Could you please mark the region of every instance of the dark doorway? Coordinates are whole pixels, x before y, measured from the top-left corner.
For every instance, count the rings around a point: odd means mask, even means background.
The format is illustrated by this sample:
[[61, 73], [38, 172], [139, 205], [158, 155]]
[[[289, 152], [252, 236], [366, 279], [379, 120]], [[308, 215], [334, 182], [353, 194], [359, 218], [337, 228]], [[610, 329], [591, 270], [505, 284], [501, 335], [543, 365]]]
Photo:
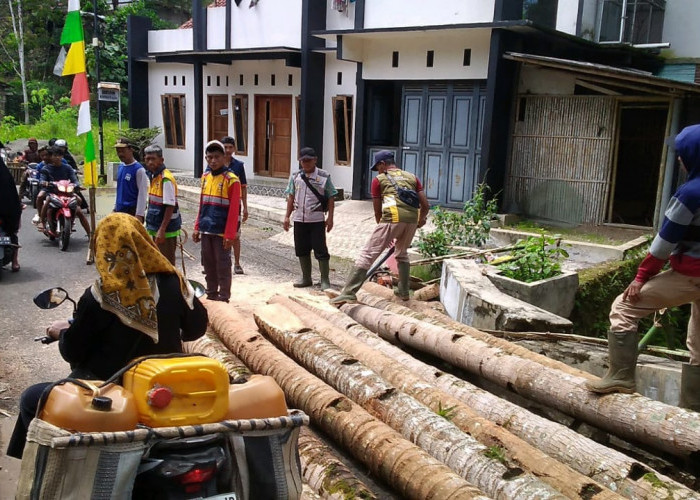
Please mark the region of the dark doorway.
[[610, 222], [651, 227], [653, 223], [658, 190], [660, 169], [668, 112], [668, 105], [658, 105], [626, 104], [621, 107], [616, 167], [614, 177], [614, 193], [612, 205], [612, 214]]

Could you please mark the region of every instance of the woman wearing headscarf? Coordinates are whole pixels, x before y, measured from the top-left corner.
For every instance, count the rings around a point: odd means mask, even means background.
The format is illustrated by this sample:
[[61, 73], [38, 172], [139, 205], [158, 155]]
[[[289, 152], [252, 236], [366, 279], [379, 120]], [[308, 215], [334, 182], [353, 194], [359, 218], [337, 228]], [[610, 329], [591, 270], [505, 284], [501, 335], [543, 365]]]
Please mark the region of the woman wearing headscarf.
[[[18, 245], [18, 233], [21, 221], [22, 205], [20, 201], [13, 177], [1, 156], [0, 158], [0, 223], [13, 244]], [[20, 267], [18, 260], [18, 249], [15, 247], [12, 263], [12, 271], [15, 272], [19, 271]]]
[[[159, 251], [141, 223], [133, 216], [122, 213], [113, 213], [104, 218], [97, 227], [95, 234], [95, 262], [100, 277], [85, 292], [79, 301], [72, 323], [67, 329], [52, 327], [47, 330], [48, 334], [59, 341], [61, 356], [70, 363], [72, 371], [70, 376], [75, 378], [105, 380], [135, 358], [146, 355], [182, 352], [182, 341], [195, 340], [205, 333], [208, 319], [206, 311], [188, 283]], [[40, 396], [49, 383], [33, 385], [23, 392], [20, 403], [20, 412], [6, 455], [21, 458], [28, 426], [35, 414]]]

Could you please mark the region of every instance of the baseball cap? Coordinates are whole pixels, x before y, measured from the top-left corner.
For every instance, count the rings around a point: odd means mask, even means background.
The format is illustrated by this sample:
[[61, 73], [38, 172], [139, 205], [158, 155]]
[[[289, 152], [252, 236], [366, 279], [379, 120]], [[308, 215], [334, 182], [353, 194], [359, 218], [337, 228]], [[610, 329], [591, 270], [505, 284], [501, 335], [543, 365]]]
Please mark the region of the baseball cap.
[[212, 140], [207, 143], [205, 149], [205, 153], [214, 150], [218, 149], [219, 150], [223, 153], [225, 154], [225, 150], [224, 146], [220, 141], [216, 140]]
[[317, 155], [314, 149], [310, 147], [303, 147], [305, 148], [301, 148], [299, 155], [299, 160], [304, 160], [317, 158]]
[[389, 160], [393, 162], [395, 158], [394, 152], [387, 150], [381, 150], [374, 154], [372, 167], [371, 165], [370, 170], [376, 170], [377, 164], [383, 161]]
[[129, 139], [121, 138], [115, 143], [114, 147], [117, 148], [129, 148], [132, 146], [128, 140]]

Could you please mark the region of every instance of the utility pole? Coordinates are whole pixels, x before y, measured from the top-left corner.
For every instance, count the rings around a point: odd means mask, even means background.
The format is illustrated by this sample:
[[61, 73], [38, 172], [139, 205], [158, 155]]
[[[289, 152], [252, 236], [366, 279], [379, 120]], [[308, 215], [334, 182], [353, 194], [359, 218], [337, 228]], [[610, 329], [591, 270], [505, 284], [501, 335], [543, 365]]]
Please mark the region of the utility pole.
[[[99, 91], [96, 91], [95, 95], [97, 96], [96, 103], [98, 119], [98, 133], [99, 163], [99, 179], [102, 183], [106, 183], [106, 177], [104, 169], [104, 149], [103, 144], [104, 140], [103, 131], [103, 120], [101, 103], [99, 97]], [[97, 0], [93, 0], [94, 28], [93, 40], [92, 40], [95, 56], [95, 68], [96, 84], [99, 84], [100, 80], [100, 57], [99, 34], [99, 24], [97, 6]]]

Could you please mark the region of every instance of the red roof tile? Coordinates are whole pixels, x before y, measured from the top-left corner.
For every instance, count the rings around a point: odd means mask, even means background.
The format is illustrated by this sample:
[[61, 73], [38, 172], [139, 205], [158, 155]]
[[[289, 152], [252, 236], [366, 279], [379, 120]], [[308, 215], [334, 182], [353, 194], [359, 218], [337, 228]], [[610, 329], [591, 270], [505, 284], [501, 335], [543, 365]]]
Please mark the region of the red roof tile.
[[[215, 7], [225, 7], [226, 5], [226, 0], [214, 0], [208, 7], [208, 8]], [[180, 25], [178, 29], [186, 29], [191, 28], [193, 27], [193, 23], [192, 19], [190, 19], [181, 25]]]

